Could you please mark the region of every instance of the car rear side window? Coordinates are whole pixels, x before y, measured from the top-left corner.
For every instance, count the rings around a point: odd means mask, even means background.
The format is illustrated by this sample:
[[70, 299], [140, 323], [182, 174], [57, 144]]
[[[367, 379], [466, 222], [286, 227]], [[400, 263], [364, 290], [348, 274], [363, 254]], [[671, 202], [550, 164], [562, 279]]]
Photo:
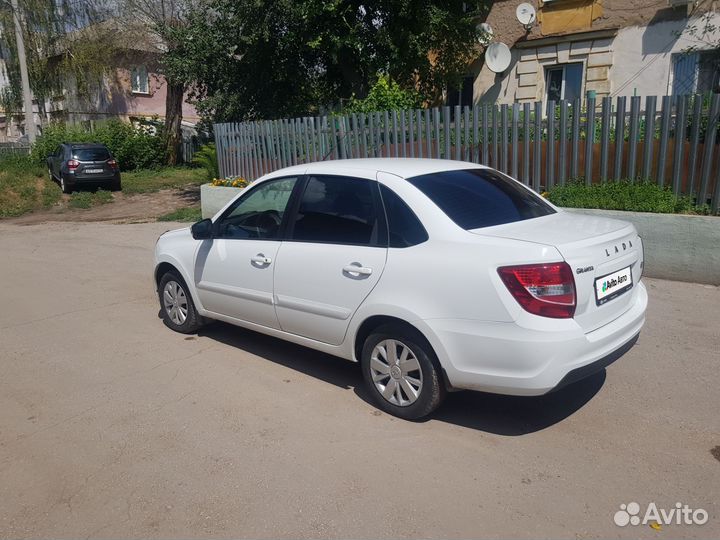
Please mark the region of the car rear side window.
[[376, 203], [373, 193], [374, 187], [370, 180], [337, 176], [312, 176], [308, 180], [302, 196], [295, 221], [292, 227], [291, 239], [295, 241], [374, 246], [385, 245], [384, 231], [381, 235]]
[[530, 219], [555, 213], [554, 209], [540, 198], [531, 193], [517, 182], [499, 172], [489, 169], [470, 169], [466, 170], [447, 171], [409, 178], [408, 181], [424, 193], [458, 225], [467, 230], [492, 226]]
[[381, 185], [381, 194], [387, 218], [389, 234], [389, 247], [398, 248], [403, 248], [413, 246], [419, 244], [428, 240], [428, 235], [425, 229], [415, 214], [399, 196], [385, 185]]
[[98, 147], [96, 148], [74, 148], [72, 152], [74, 159], [81, 161], [104, 161], [110, 159], [109, 151], [105, 148]]

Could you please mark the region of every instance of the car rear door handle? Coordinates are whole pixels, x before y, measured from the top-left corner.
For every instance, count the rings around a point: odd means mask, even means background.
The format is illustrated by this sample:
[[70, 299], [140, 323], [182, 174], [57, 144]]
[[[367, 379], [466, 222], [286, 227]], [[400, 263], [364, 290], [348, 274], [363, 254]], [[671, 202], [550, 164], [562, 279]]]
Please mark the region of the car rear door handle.
[[251, 262], [260, 265], [268, 265], [272, 263], [272, 259], [268, 257], [264, 256], [264, 254], [260, 253], [250, 259]]
[[360, 266], [356, 264], [349, 264], [342, 268], [344, 273], [361, 275], [368, 276], [372, 274], [372, 268]]

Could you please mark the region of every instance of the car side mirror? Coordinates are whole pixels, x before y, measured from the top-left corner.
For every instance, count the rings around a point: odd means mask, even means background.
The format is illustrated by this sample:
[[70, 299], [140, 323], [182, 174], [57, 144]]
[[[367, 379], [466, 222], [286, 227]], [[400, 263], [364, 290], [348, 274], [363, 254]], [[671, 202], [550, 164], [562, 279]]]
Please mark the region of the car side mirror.
[[204, 219], [196, 223], [191, 226], [191, 232], [194, 239], [198, 240], [213, 239], [213, 229], [214, 231], [213, 223], [211, 219]]

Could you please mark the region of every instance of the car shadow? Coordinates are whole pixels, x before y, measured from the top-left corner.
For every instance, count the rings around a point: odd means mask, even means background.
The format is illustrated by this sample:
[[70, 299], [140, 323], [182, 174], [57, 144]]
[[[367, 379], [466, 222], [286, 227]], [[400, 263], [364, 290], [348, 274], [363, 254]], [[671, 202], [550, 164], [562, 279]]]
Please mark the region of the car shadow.
[[[578, 411], [596, 395], [604, 384], [606, 375], [603, 369], [594, 375], [544, 396], [532, 397], [519, 397], [467, 391], [451, 392], [438, 410], [427, 418], [417, 421], [421, 423], [431, 420], [440, 421], [468, 428], [504, 436], [517, 436], [540, 431], [560, 422]], [[221, 322], [213, 322], [199, 331], [197, 335], [209, 338], [344, 389], [352, 389], [357, 396], [369, 404], [375, 406], [369, 393], [366, 389], [358, 364], [298, 345]]]
[[179, 198], [185, 203], [189, 205], [193, 205], [200, 202], [200, 187], [195, 185], [189, 185], [184, 187], [177, 189]]

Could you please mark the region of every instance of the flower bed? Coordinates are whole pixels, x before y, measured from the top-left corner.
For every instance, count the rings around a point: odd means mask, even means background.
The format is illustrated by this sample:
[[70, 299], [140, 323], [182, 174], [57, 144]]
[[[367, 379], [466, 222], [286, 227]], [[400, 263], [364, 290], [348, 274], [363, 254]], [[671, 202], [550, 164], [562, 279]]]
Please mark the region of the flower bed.
[[238, 194], [251, 183], [242, 177], [231, 177], [223, 179], [215, 179], [210, 183], [201, 185], [201, 210], [203, 219], [211, 218]]

